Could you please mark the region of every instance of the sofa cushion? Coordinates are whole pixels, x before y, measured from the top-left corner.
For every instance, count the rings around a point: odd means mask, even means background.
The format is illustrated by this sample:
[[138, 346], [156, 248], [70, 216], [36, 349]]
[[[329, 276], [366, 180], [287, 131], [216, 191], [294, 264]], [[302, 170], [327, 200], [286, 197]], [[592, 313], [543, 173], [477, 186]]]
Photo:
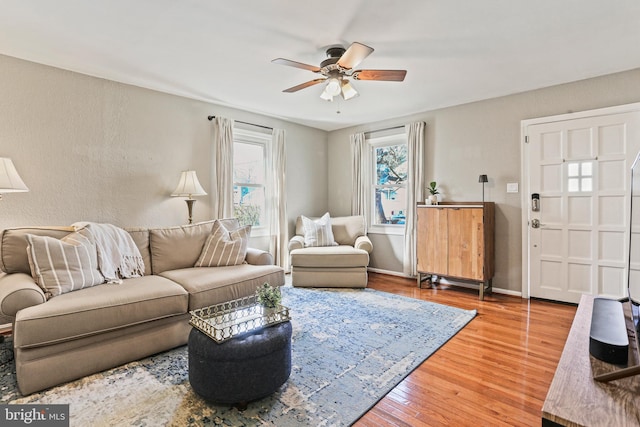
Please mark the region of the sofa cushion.
[[124, 228], [130, 234], [139, 250], [142, 256], [145, 268], [144, 275], [151, 275], [152, 271], [150, 251], [149, 242], [149, 230], [145, 228]]
[[347, 216], [343, 217], [336, 217], [332, 218], [332, 228], [336, 242], [340, 245], [347, 245], [354, 246], [357, 238], [366, 235], [365, 219], [364, 216]]
[[338, 244], [334, 241], [334, 236], [332, 231], [330, 214], [328, 212], [318, 219], [310, 219], [303, 215], [301, 215], [304, 231], [304, 243], [305, 247], [313, 247], [334, 246]]
[[[150, 239], [151, 262], [153, 274], [159, 274], [165, 271], [170, 270], [193, 267], [197, 261], [202, 251], [205, 241], [211, 233], [214, 220], [190, 225], [149, 229]], [[232, 218], [220, 220], [227, 229], [234, 229], [238, 228], [238, 224], [237, 220]]]
[[44, 291], [47, 299], [69, 292], [105, 283], [105, 279], [99, 270], [95, 243], [91, 234], [84, 229], [78, 232], [71, 233], [61, 239], [45, 236], [27, 235], [28, 243], [27, 252], [32, 274], [35, 281]]
[[[331, 220], [332, 230], [335, 240], [338, 245], [349, 245], [354, 246], [356, 239], [360, 236], [366, 235], [365, 221], [364, 216], [345, 216], [343, 217], [332, 217]], [[301, 217], [298, 217], [296, 223], [296, 235], [304, 236], [304, 226]]]
[[216, 220], [213, 225], [211, 234], [206, 240], [200, 256], [195, 264], [195, 267], [212, 267], [236, 265], [243, 263], [246, 256], [251, 228], [249, 225], [232, 230], [227, 230], [221, 222]]
[[26, 308], [17, 313], [14, 329], [14, 340], [16, 348], [36, 347], [60, 343], [132, 326], [155, 320], [186, 313], [188, 305], [188, 293], [179, 285], [161, 276], [144, 276], [124, 280], [123, 284], [106, 284], [60, 295], [42, 304]]
[[281, 267], [270, 265], [258, 265], [242, 264], [235, 266], [192, 268], [173, 270], [161, 273], [161, 275], [182, 285], [189, 293], [189, 310], [201, 308], [254, 294], [258, 286], [267, 283], [273, 286], [280, 286], [284, 284], [284, 271]]
[[7, 273], [22, 273], [30, 275], [31, 272], [26, 249], [28, 245], [27, 236], [29, 234], [41, 236], [48, 236], [60, 239], [76, 230], [72, 227], [20, 227], [18, 228], [11, 228], [2, 230], [0, 237], [0, 269]]
[[341, 245], [342, 246], [306, 248], [293, 250], [290, 254], [291, 258], [291, 265], [297, 267], [316, 267], [331, 268], [354, 267], [366, 267], [369, 263], [369, 254], [365, 250], [357, 249], [351, 246]]

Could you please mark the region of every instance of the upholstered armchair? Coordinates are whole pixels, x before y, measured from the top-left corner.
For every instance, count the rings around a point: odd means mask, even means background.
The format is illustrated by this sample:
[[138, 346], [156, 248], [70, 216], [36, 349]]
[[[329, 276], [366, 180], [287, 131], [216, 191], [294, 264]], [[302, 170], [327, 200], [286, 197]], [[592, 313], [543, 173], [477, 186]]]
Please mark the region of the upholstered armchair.
[[358, 287], [363, 288], [367, 286], [367, 269], [369, 262], [369, 255], [372, 251], [373, 247], [372, 243], [366, 235], [365, 221], [363, 216], [353, 216], [329, 218], [328, 213], [321, 218], [312, 219], [301, 216], [296, 220], [296, 235], [290, 240], [288, 248], [290, 252], [292, 281], [293, 286], [304, 287]]

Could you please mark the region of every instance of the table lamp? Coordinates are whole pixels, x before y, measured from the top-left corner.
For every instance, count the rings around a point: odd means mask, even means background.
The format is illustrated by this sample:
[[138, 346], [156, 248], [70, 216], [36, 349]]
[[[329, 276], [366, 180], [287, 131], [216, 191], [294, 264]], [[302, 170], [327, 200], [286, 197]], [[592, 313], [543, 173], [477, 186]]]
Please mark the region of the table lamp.
[[178, 196], [187, 197], [186, 201], [188, 208], [188, 223], [192, 225], [193, 221], [192, 217], [193, 205], [197, 201], [191, 197], [198, 196], [207, 195], [207, 194], [202, 187], [199, 182], [195, 171], [182, 171], [178, 185], [176, 189], [170, 196]]
[[28, 192], [29, 190], [20, 177], [11, 159], [7, 158], [0, 158], [0, 201], [2, 198], [2, 193], [19, 192]]
[[484, 204], [484, 189], [485, 183], [489, 182], [488, 181], [488, 178], [486, 174], [480, 174], [479, 177], [478, 182], [481, 183], [482, 183], [482, 201]]

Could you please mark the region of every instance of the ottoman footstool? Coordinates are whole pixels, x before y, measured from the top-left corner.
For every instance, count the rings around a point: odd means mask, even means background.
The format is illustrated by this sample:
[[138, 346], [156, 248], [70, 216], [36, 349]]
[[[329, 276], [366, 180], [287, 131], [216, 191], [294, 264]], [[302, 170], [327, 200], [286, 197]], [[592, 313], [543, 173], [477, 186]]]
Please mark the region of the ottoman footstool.
[[248, 335], [240, 336], [218, 344], [197, 328], [192, 328], [188, 341], [189, 381], [194, 391], [206, 400], [216, 403], [237, 405], [241, 409], [245, 408], [247, 402], [265, 397], [273, 393], [289, 378], [291, 371], [291, 340], [292, 330], [291, 323], [287, 321], [257, 331]]

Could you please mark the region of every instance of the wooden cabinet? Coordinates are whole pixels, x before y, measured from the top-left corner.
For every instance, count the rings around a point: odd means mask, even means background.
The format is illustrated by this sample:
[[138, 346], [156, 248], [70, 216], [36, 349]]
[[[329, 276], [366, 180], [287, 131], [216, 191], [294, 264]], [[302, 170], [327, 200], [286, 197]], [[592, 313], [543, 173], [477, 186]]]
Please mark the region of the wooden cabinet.
[[490, 292], [494, 273], [494, 202], [478, 203], [455, 203], [450, 202], [437, 205], [417, 205], [417, 258], [418, 286], [422, 285], [422, 274], [429, 274], [429, 280], [433, 282], [434, 276], [474, 281], [479, 283], [480, 299], [484, 298], [485, 291]]

